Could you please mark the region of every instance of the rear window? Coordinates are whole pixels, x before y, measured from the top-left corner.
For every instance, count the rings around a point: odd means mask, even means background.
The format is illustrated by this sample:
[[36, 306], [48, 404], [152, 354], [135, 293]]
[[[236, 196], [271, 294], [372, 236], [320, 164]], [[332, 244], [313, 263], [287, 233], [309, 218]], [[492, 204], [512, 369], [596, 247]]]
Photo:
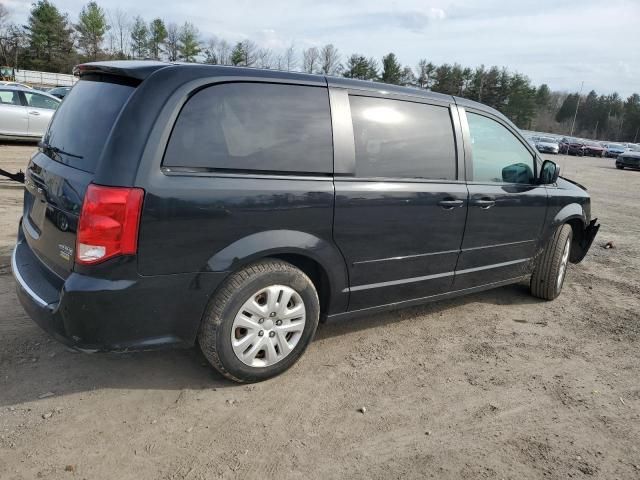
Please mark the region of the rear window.
[[333, 158], [331, 123], [327, 88], [293, 85], [250, 83], [230, 83], [208, 87], [196, 93], [184, 106], [177, 120], [170, 138], [163, 162], [165, 166], [245, 171], [319, 173], [331, 173]]
[[456, 176], [456, 162], [454, 132], [448, 108], [444, 107], [404, 101], [356, 96], [350, 96], [350, 101], [355, 141], [356, 165], [356, 177], [380, 177], [417, 178], [439, 180], [454, 180]]
[[45, 136], [45, 143], [56, 149], [56, 154], [51, 156], [56, 160], [82, 170], [93, 173], [108, 136], [119, 113], [134, 90], [132, 86], [114, 83], [80, 80], [71, 90], [59, 107]]

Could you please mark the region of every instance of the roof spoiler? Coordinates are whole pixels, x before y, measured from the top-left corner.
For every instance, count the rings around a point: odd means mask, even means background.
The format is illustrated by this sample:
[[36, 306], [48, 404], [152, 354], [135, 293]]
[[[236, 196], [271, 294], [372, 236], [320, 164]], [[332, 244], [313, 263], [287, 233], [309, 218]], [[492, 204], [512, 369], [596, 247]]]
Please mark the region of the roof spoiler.
[[93, 62], [76, 65], [73, 70], [73, 74], [81, 78], [84, 76], [93, 74], [108, 75], [136, 80], [140, 82], [159, 69], [171, 66], [170, 63], [155, 61], [106, 61], [104, 62]]

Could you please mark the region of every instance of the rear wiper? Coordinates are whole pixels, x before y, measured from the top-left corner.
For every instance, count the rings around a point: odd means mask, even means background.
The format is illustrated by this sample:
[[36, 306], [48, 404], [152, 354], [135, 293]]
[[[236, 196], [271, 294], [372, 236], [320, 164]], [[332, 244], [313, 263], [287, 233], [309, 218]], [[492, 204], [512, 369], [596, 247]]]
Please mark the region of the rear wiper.
[[38, 145], [43, 149], [45, 149], [50, 151], [56, 154], [61, 154], [75, 158], [82, 159], [83, 159], [83, 156], [81, 156], [69, 153], [57, 147], [51, 145], [42, 141]]

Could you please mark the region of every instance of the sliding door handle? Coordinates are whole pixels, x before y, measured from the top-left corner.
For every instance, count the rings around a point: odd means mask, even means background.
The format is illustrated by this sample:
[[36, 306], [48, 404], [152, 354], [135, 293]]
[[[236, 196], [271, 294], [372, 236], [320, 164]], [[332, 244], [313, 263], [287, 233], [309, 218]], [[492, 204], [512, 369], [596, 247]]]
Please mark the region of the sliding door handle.
[[488, 198], [479, 198], [481, 199], [472, 200], [471, 205], [481, 207], [479, 208], [486, 209], [490, 208], [496, 204], [495, 200]]
[[458, 199], [448, 198], [442, 200], [438, 202], [438, 205], [443, 208], [449, 210], [457, 207], [461, 207], [464, 203], [464, 201]]

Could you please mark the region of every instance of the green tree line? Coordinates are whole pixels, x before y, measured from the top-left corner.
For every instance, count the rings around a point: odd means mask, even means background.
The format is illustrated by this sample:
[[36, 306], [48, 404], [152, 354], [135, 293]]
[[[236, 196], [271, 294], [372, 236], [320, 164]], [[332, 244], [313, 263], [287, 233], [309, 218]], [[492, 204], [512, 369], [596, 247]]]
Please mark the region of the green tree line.
[[161, 18], [145, 19], [139, 16], [132, 19], [122, 10], [105, 11], [96, 1], [87, 2], [76, 19], [61, 11], [49, 0], [38, 0], [32, 7], [26, 25], [11, 23], [6, 8], [0, 4], [0, 64], [19, 68], [69, 73], [76, 64], [87, 61], [110, 59], [150, 59], [244, 66], [316, 73], [389, 83], [464, 97], [484, 103], [502, 112], [521, 128], [564, 134], [569, 133], [573, 126], [574, 134], [586, 137], [622, 141], [636, 141], [640, 139], [640, 95], [634, 94], [625, 99], [616, 94], [598, 95], [594, 90], [585, 95], [552, 91], [546, 83], [535, 87], [526, 75], [496, 66], [465, 67], [458, 64], [435, 64], [423, 58], [414, 66], [403, 65], [393, 52], [379, 59], [356, 53], [344, 57], [333, 44], [309, 47], [298, 52], [293, 45], [279, 52], [264, 48], [249, 39], [233, 43], [216, 37], [204, 40], [196, 26], [188, 22], [181, 25], [166, 22]]

